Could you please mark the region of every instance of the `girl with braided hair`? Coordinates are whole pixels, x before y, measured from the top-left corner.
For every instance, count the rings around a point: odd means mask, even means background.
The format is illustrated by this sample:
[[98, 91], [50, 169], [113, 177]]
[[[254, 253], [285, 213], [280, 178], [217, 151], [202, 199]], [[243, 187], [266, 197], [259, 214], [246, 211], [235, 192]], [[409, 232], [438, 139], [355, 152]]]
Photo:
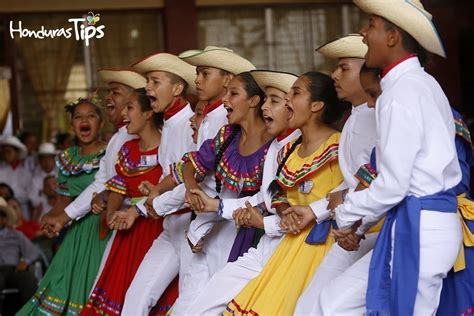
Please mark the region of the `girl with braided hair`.
[[[215, 191], [219, 198], [234, 198], [247, 195], [252, 195], [259, 191], [262, 180], [262, 171], [266, 153], [273, 137], [266, 130], [261, 108], [264, 100], [264, 94], [248, 71], [234, 77], [229, 84], [227, 92], [223, 100], [227, 113], [228, 124], [221, 128], [215, 138], [205, 141], [198, 151], [186, 154], [184, 158], [185, 163], [183, 173], [184, 183], [187, 190], [186, 198], [191, 207], [196, 211], [203, 211], [203, 204], [195, 190], [201, 190], [195, 178], [202, 178], [209, 174], [215, 175]], [[256, 234], [255, 230], [236, 229], [233, 220], [225, 220], [216, 209], [209, 213], [198, 213], [196, 219], [191, 222], [188, 232], [188, 237], [194, 250], [199, 252], [194, 254], [189, 271], [185, 277], [184, 289], [180, 290], [180, 295], [173, 309], [173, 314], [180, 314], [197, 294], [199, 289], [209, 280], [212, 275], [223, 267], [228, 260], [235, 260], [242, 252], [246, 252], [253, 244]], [[198, 243], [194, 242], [196, 237], [202, 235], [203, 230], [206, 241], [206, 245], [199, 249], [203, 241], [202, 236]], [[208, 195], [214, 195], [203, 187]]]
[[[289, 128], [299, 128], [302, 134], [296, 141], [288, 143], [279, 153], [277, 158], [279, 163], [276, 174], [276, 179], [269, 188], [274, 193], [272, 206], [279, 212], [293, 205], [307, 205], [322, 198], [339, 185], [343, 179], [337, 160], [340, 134], [333, 126], [342, 116], [343, 109], [337, 98], [333, 80], [327, 75], [317, 72], [307, 72], [296, 80], [287, 99], [287, 107], [289, 111]], [[299, 234], [287, 233], [278, 246], [258, 276], [251, 280], [236, 297], [228, 303], [223, 315], [259, 314], [264, 315], [292, 315], [298, 298], [311, 280], [312, 275], [335, 240], [329, 233], [331, 229], [330, 221], [322, 223], [313, 222], [306, 227], [302, 227]], [[299, 224], [290, 214], [282, 216], [280, 227], [285, 230]]]

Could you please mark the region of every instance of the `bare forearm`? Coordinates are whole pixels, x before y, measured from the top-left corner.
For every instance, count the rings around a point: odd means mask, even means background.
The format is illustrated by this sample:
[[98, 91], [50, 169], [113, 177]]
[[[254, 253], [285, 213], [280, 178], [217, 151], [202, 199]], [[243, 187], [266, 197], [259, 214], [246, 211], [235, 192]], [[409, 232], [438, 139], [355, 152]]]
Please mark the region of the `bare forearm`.
[[121, 195], [115, 192], [110, 192], [108, 197], [107, 204], [107, 211], [108, 213], [112, 213], [120, 209], [121, 206], [124, 199], [125, 198]]

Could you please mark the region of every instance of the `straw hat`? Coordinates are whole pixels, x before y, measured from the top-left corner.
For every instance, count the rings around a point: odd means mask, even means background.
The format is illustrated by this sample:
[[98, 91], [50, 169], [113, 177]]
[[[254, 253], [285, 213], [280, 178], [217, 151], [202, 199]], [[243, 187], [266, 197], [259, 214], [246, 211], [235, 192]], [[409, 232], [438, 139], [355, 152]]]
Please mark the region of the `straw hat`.
[[432, 16], [429, 12], [425, 10], [422, 4], [419, 0], [354, 0], [354, 3], [362, 10], [369, 14], [377, 15], [382, 17], [396, 25], [408, 33], [426, 50], [442, 57], [446, 57], [444, 48], [438, 33], [432, 21]]
[[363, 43], [363, 37], [359, 34], [348, 34], [350, 35], [329, 42], [315, 49], [318, 52], [322, 54], [323, 56], [334, 59], [347, 58], [359, 58], [364, 59], [368, 49], [367, 45]]
[[290, 73], [268, 70], [254, 70], [250, 72], [250, 73], [257, 83], [262, 90], [264, 90], [268, 87], [272, 87], [282, 91], [286, 93], [289, 93], [293, 84], [299, 77], [295, 75]]
[[27, 149], [26, 147], [17, 137], [13, 136], [8, 136], [0, 140], [0, 145], [4, 145], [11, 146], [19, 150], [20, 152], [20, 159], [24, 159], [26, 157], [27, 153]]
[[0, 197], [0, 211], [2, 211], [5, 213], [7, 220], [7, 225], [11, 226], [15, 225], [18, 219], [15, 210], [9, 205], [8, 204], [3, 197]]
[[146, 86], [146, 80], [143, 76], [138, 73], [134, 71], [129, 70], [111, 69], [102, 69], [98, 71], [102, 80], [107, 83], [111, 83], [114, 82], [126, 85], [134, 89], [143, 88]]
[[188, 83], [188, 93], [195, 94], [195, 85], [194, 81], [196, 77], [196, 72], [195, 67], [185, 62], [177, 56], [172, 54], [166, 53], [157, 53], [146, 58], [132, 65], [133, 69], [142, 74], [145, 74], [152, 71], [163, 71], [174, 74], [178, 76]]
[[55, 147], [54, 144], [50, 143], [41, 143], [38, 150], [38, 155], [56, 155], [58, 152]]
[[180, 57], [188, 63], [195, 66], [206, 66], [221, 69], [229, 72], [233, 74], [237, 74], [251, 70], [255, 70], [255, 66], [251, 62], [235, 53], [230, 49], [222, 47], [207, 46], [203, 51], [193, 52], [195, 50], [187, 51], [180, 54], [185, 57]]

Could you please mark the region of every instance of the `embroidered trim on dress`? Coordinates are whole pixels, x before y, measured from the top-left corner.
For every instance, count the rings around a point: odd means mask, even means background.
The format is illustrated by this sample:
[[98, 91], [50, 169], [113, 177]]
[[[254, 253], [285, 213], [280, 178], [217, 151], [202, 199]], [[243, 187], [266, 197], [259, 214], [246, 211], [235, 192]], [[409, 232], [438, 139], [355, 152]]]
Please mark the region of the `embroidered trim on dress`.
[[359, 181], [359, 182], [367, 188], [369, 187], [371, 183], [377, 176], [377, 172], [370, 163], [366, 164], [365, 164], [359, 168], [355, 175], [355, 176]]
[[[290, 171], [285, 163], [277, 179], [278, 184], [282, 187], [290, 188], [293, 187], [301, 181], [308, 177], [312, 175], [316, 172], [327, 163], [338, 159], [338, 149], [339, 145], [337, 143], [329, 145], [320, 155], [313, 158], [312, 163], [307, 163], [300, 167], [295, 171]], [[287, 151], [291, 148], [293, 141], [292, 143], [287, 144], [281, 152], [280, 151], [281, 155], [285, 155]], [[298, 150], [296, 149], [293, 154]]]
[[455, 119], [456, 136], [457, 135], [461, 137], [467, 142], [470, 144], [472, 144], [471, 136], [468, 128], [465, 122], [461, 119]]
[[78, 153], [80, 147], [74, 146], [69, 148], [68, 148], [56, 156], [55, 159], [56, 165], [61, 173], [65, 176], [76, 175], [83, 172], [90, 173], [99, 168], [100, 164], [100, 159], [105, 153], [105, 149], [102, 149], [98, 154], [85, 156], [80, 156]]

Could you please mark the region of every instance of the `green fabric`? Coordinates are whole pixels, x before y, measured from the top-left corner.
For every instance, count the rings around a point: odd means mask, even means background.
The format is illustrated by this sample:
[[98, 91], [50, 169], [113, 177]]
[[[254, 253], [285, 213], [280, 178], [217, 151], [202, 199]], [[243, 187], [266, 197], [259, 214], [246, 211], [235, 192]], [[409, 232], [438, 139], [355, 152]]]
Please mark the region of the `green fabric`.
[[40, 283], [37, 291], [34, 296], [17, 314], [18, 316], [37, 315], [78, 315], [82, 309], [83, 305], [86, 303], [98, 271], [102, 256], [110, 236], [103, 240], [99, 240], [100, 215], [90, 214], [74, 223], [70, 227], [64, 240], [47, 271], [44, 277]]
[[99, 154], [95, 154], [80, 156], [80, 148], [77, 146], [72, 146], [59, 155], [56, 160], [56, 164], [58, 168], [58, 175], [57, 179], [58, 187], [57, 192], [62, 195], [74, 197], [78, 196], [94, 179], [96, 171], [98, 170], [100, 159], [106, 152], [102, 150]]
[[[39, 285], [38, 290], [16, 315], [22, 316], [39, 315], [78, 315], [87, 301], [100, 265], [101, 259], [111, 233], [103, 240], [99, 239], [100, 216], [90, 213], [79, 221], [74, 221], [69, 228], [61, 245]], [[86, 188], [94, 179], [95, 174], [98, 169], [98, 160], [103, 154], [103, 150], [100, 154], [85, 156], [79, 156], [79, 148], [75, 146], [68, 149], [69, 153], [76, 156], [59, 156], [56, 161], [59, 168], [59, 160], [63, 158], [62, 168], [57, 179], [67, 184], [71, 196], [76, 196]]]

